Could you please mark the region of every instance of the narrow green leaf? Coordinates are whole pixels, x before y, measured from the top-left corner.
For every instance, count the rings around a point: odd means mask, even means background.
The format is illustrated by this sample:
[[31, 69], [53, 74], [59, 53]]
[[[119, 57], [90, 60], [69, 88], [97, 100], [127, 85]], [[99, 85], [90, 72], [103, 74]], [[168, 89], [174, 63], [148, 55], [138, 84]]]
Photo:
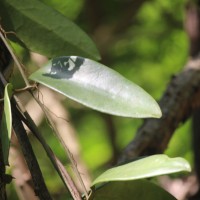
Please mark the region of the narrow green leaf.
[[31, 75], [30, 79], [45, 85], [50, 88], [65, 95], [66, 96], [84, 105], [99, 111], [115, 115], [129, 117], [161, 117], [161, 112], [159, 107], [155, 100], [141, 88], [135, 84], [121, 76], [120, 74], [109, 68], [101, 64], [91, 60], [74, 56], [70, 57], [62, 57], [56, 58], [51, 61], [44, 67], [40, 69]]
[[[79, 27], [69, 20], [63, 15], [57, 11], [38, 0], [0, 0], [0, 9], [1, 23], [3, 27], [6, 31], [14, 31], [19, 39], [31, 50], [47, 56], [52, 58], [58, 56], [67, 54], [70, 55], [79, 55], [99, 60], [100, 56], [96, 47], [92, 41]], [[14, 34], [8, 34], [7, 36], [13, 39]]]
[[12, 130], [12, 115], [11, 110], [10, 99], [12, 92], [12, 83], [11, 85], [10, 83], [6, 85], [4, 95], [4, 111], [2, 120], [1, 125], [1, 135], [2, 145], [4, 160], [4, 162], [7, 166], [8, 164], [8, 157], [9, 153], [10, 141]]
[[117, 181], [126, 181], [140, 179], [152, 177], [167, 174], [183, 171], [191, 171], [191, 169], [189, 163], [184, 159], [179, 157], [175, 158], [169, 158], [168, 156], [164, 155], [153, 155], [124, 165], [112, 168], [106, 171], [98, 177], [97, 178], [92, 184], [93, 185], [104, 182]]
[[151, 200], [149, 199], [156, 200], [175, 200], [177, 199], [163, 189], [153, 183], [149, 181], [143, 180], [135, 180], [137, 181], [121, 182], [111, 182], [107, 184], [104, 185], [96, 190], [93, 195], [94, 199], [95, 200], [145, 200]]

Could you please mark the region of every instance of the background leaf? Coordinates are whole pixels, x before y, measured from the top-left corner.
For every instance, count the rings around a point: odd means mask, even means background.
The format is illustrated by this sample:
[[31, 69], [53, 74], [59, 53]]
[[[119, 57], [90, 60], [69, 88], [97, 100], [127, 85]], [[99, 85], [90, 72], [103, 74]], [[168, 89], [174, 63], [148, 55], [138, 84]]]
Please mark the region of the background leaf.
[[6, 85], [4, 95], [4, 111], [1, 126], [1, 138], [3, 151], [4, 161], [5, 164], [8, 165], [8, 157], [9, 153], [10, 141], [12, 130], [12, 115], [11, 110], [10, 99], [12, 91], [12, 83], [11, 85], [10, 83]]
[[177, 199], [163, 189], [159, 187], [155, 184], [145, 180], [135, 180], [137, 181], [121, 182], [112, 182], [104, 185], [95, 191], [94, 192], [94, 200], [112, 200], [110, 199], [119, 200], [151, 200], [149, 199], [156, 200], [173, 200]]
[[161, 112], [159, 107], [155, 100], [141, 88], [130, 81], [126, 79], [116, 72], [109, 68], [101, 64], [91, 60], [82, 58], [80, 57], [73, 56], [69, 57], [63, 57], [55, 58], [44, 67], [31, 75], [30, 79], [43, 84], [49, 87], [82, 104], [99, 111], [115, 115], [129, 117], [161, 117]]
[[191, 171], [189, 163], [184, 159], [179, 157], [175, 158], [169, 158], [168, 156], [164, 155], [153, 155], [124, 165], [112, 168], [106, 171], [102, 174], [95, 180], [94, 181], [92, 185], [93, 185], [104, 182], [117, 181], [124, 181], [140, 179], [147, 178], [155, 176], [173, 173], [183, 171]]
[[[16, 32], [16, 35], [30, 50], [34, 51], [52, 58], [53, 57], [62, 55], [66, 54], [71, 55], [78, 55], [88, 57], [95, 59], [99, 59], [100, 57], [99, 53], [91, 39], [82, 31], [79, 27], [69, 20], [63, 15], [57, 11], [37, 0], [32, 0], [31, 2], [28, 0], [2, 0], [0, 3], [1, 23], [3, 27], [6, 31], [12, 31]], [[12, 38], [15, 36], [14, 34], [7, 34]]]

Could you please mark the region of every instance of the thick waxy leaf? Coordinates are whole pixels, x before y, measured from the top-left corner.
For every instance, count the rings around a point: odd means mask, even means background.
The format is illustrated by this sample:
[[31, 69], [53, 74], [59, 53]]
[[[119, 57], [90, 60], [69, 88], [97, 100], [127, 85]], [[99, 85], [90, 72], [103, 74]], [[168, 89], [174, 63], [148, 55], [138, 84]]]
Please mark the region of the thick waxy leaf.
[[1, 137], [3, 150], [4, 162], [7, 166], [8, 164], [8, 157], [10, 144], [10, 140], [12, 131], [12, 116], [11, 111], [10, 98], [12, 91], [12, 86], [10, 83], [6, 85], [4, 95], [4, 111], [1, 126]]
[[178, 158], [169, 158], [168, 156], [164, 155], [153, 155], [124, 165], [109, 169], [99, 176], [93, 183], [93, 185], [104, 182], [117, 181], [124, 181], [140, 179], [156, 176], [173, 173], [183, 171], [191, 171], [190, 166], [188, 162], [185, 159], [177, 157]]
[[158, 186], [148, 181], [144, 180], [135, 180], [137, 181], [121, 182], [111, 182], [99, 188], [95, 191], [94, 192], [94, 200], [112, 200], [110, 199], [117, 200], [151, 200], [149, 199], [156, 200], [175, 200], [176, 198]]
[[[68, 54], [69, 55], [78, 55], [88, 57], [95, 59], [99, 59], [100, 57], [98, 52], [94, 44], [88, 36], [76, 25], [65, 17], [65, 16], [38, 0], [0, 0], [0, 9], [1, 23], [3, 27], [6, 31], [14, 31], [19, 39], [31, 50], [47, 56], [52, 57]], [[6, 35], [12, 39], [15, 35], [14, 33]]]
[[111, 114], [120, 116], [133, 117], [161, 117], [161, 112], [159, 107], [155, 100], [141, 88], [123, 77], [118, 73], [107, 67], [94, 61], [74, 56], [70, 57], [63, 57], [55, 58], [44, 67], [40, 69], [31, 75], [30, 79], [45, 85], [50, 88], [61, 93], [70, 98], [89, 107], [99, 111]]

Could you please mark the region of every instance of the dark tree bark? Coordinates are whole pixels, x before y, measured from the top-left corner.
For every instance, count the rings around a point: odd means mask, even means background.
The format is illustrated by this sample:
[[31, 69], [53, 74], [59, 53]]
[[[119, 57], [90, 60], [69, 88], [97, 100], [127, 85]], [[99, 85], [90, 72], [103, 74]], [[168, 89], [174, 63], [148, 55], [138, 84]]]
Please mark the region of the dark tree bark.
[[166, 148], [169, 141], [174, 132], [181, 122], [183, 123], [190, 117], [194, 107], [200, 99], [200, 59], [188, 63], [187, 68], [177, 76], [173, 77], [166, 90], [162, 98], [159, 103], [163, 114], [160, 119], [149, 119], [145, 120], [143, 124], [138, 131], [135, 138], [129, 144], [124, 150], [120, 158], [120, 162], [131, 160], [139, 156], [149, 155], [158, 153], [162, 153]]
[[32, 149], [31, 145], [28, 139], [28, 137], [26, 131], [23, 126], [22, 122], [20, 119], [20, 115], [16, 114], [18, 113], [18, 110], [15, 104], [15, 101], [12, 101], [12, 110], [13, 124], [13, 128], [14, 130], [20, 145], [25, 159], [31, 174], [33, 182], [35, 193], [41, 200], [50, 200], [52, 199], [45, 184], [40, 168], [34, 153]]
[[[2, 146], [2, 141], [0, 136], [0, 199], [4, 200], [7, 199], [6, 190], [6, 183], [5, 166], [3, 157]], [[11, 56], [1, 39], [0, 40], [0, 70], [2, 73], [4, 72], [6, 68], [11, 62]], [[0, 125], [1, 123], [3, 112], [3, 103], [0, 103]], [[3, 95], [4, 88], [0, 88], [0, 98], [3, 98], [4, 93]], [[2, 134], [1, 131], [0, 134]]]

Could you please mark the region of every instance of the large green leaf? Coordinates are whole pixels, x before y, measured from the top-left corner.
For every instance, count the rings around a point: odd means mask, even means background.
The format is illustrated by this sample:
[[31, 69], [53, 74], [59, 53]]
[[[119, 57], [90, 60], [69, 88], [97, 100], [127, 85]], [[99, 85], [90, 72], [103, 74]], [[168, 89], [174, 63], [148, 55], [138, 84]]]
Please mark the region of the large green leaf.
[[99, 111], [111, 114], [120, 116], [133, 117], [161, 117], [161, 112], [159, 107], [155, 100], [141, 88], [130, 81], [126, 79], [116, 72], [109, 68], [103, 65], [91, 60], [74, 56], [69, 57], [62, 57], [56, 58], [51, 61], [44, 67], [40, 69], [31, 75], [30, 79], [45, 85], [50, 88], [61, 93], [70, 98], [76, 101]]
[[94, 197], [94, 200], [145, 200], [175, 200], [176, 198], [155, 184], [145, 180], [135, 180], [137, 181], [121, 182], [111, 182], [107, 184], [106, 184], [94, 191], [92, 197]]
[[5, 164], [8, 165], [8, 157], [9, 153], [10, 141], [12, 130], [12, 115], [11, 111], [10, 98], [12, 91], [12, 83], [11, 85], [10, 83], [6, 85], [4, 95], [4, 111], [2, 120], [1, 125], [1, 137], [3, 153], [4, 161]]
[[62, 0], [39, 0], [51, 7], [59, 11], [60, 12], [64, 15], [70, 18], [71, 19], [76, 19], [79, 14], [80, 14], [81, 10], [84, 5], [84, 1], [80, 0], [75, 0], [77, 1], [71, 0], [64, 1]]
[[[67, 54], [70, 55], [78, 55], [88, 57], [95, 59], [99, 59], [100, 57], [98, 52], [94, 44], [91, 40], [79, 27], [69, 20], [63, 15], [57, 11], [46, 5], [38, 0], [0, 0], [0, 9], [1, 23], [6, 31], [14, 31], [17, 37], [31, 50], [40, 53], [49, 57], [53, 57]], [[13, 38], [15, 34], [8, 34], [7, 36]]]
[[190, 166], [188, 162], [184, 159], [179, 157], [175, 158], [169, 158], [168, 156], [164, 155], [153, 155], [124, 165], [112, 168], [106, 171], [94, 180], [93, 185], [104, 182], [117, 181], [126, 181], [140, 179], [156, 176], [161, 175], [173, 173], [183, 171], [191, 171]]

